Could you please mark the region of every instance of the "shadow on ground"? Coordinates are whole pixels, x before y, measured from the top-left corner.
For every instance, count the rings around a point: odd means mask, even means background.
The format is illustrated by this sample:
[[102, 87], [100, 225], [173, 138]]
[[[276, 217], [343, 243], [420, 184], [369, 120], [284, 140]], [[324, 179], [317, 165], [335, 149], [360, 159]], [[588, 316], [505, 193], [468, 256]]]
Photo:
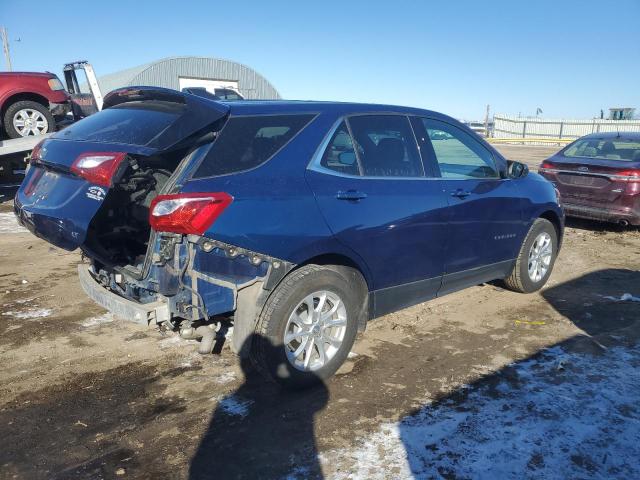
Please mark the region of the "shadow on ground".
[[[640, 478], [640, 408], [640, 348], [638, 344], [640, 317], [640, 302], [620, 299], [624, 293], [640, 294], [640, 272], [622, 269], [607, 269], [594, 272], [544, 291], [543, 296], [554, 308], [581, 329], [584, 333], [547, 348], [530, 357], [512, 364], [454, 392], [436, 399], [395, 424], [384, 426], [367, 448], [385, 452], [377, 459], [380, 464], [395, 465], [400, 475], [418, 478]], [[358, 453], [360, 458], [367, 458], [367, 451]]]
[[[264, 379], [251, 365], [246, 356], [240, 361], [246, 380], [236, 391], [220, 400], [204, 435], [191, 462], [189, 474], [189, 479], [275, 479], [293, 475], [297, 478], [314, 479], [322, 478], [322, 471], [319, 463], [314, 430], [314, 415], [325, 407], [329, 397], [328, 390], [318, 377], [316, 387], [300, 391], [282, 390]], [[252, 344], [261, 343], [264, 349], [272, 350], [267, 356], [280, 354], [280, 349], [273, 346], [267, 338], [254, 334], [245, 343], [242, 351], [248, 351]], [[289, 446], [283, 449], [283, 443]]]

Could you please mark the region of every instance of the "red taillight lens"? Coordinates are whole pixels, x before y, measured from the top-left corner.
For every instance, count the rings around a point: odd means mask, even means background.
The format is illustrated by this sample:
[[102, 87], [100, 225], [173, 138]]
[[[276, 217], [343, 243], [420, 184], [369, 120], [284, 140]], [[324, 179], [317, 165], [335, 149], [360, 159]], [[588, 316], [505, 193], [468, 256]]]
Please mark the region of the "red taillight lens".
[[216, 219], [233, 200], [229, 194], [222, 192], [214, 193], [189, 193], [165, 195], [159, 195], [151, 202], [149, 218], [150, 224], [155, 231], [162, 232], [203, 235]]
[[73, 163], [71, 167], [71, 171], [92, 183], [103, 186], [108, 187], [112, 186], [112, 179], [118, 168], [126, 156], [125, 152], [84, 152]]
[[539, 171], [549, 170], [553, 170], [555, 167], [551, 162], [545, 161], [539, 166]]
[[627, 169], [629, 170], [624, 170], [620, 171], [615, 174], [619, 179], [630, 181], [640, 181], [640, 169]]
[[34, 192], [37, 184], [44, 174], [45, 170], [41, 168], [35, 169], [31, 176], [30, 180], [29, 180], [24, 189], [24, 193], [27, 197], [31, 196]]

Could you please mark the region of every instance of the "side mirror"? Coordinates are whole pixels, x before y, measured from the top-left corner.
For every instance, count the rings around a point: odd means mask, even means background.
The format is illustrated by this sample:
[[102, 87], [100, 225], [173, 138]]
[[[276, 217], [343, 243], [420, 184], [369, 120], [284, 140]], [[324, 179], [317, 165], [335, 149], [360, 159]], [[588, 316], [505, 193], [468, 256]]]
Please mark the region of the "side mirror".
[[527, 165], [519, 162], [513, 161], [509, 161], [507, 169], [508, 178], [515, 179], [524, 177], [529, 173], [529, 169]]
[[338, 159], [341, 164], [346, 165], [352, 165], [356, 162], [356, 158], [355, 153], [351, 151], [346, 151], [348, 152], [343, 152], [338, 155]]

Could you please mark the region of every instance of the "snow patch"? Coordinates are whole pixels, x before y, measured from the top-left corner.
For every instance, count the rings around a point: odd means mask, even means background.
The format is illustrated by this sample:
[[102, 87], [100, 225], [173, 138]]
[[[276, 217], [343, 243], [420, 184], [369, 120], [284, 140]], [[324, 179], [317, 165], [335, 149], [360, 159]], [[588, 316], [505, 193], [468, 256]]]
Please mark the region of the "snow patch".
[[29, 319], [42, 318], [47, 317], [51, 315], [52, 311], [51, 309], [46, 309], [31, 309], [24, 311], [10, 311], [1, 313], [4, 316], [11, 316], [18, 319]]
[[234, 372], [230, 371], [229, 371], [222, 374], [215, 378], [214, 377], [214, 382], [218, 384], [224, 384], [229, 383], [233, 381], [237, 378], [237, 376]]
[[0, 234], [9, 234], [28, 233], [28, 230], [20, 225], [19, 224], [14, 214], [10, 212], [4, 212], [0, 214]]
[[92, 327], [103, 324], [113, 322], [115, 319], [113, 313], [105, 313], [105, 314], [88, 318], [80, 324], [84, 327]]
[[640, 302], [640, 297], [634, 296], [629, 293], [625, 293], [619, 298], [611, 296], [604, 296], [604, 298], [610, 300], [618, 302], [625, 301], [627, 301]]
[[[444, 477], [492, 479], [497, 478], [640, 478], [640, 409], [637, 402], [640, 397], [640, 345], [632, 348], [614, 347], [597, 356], [567, 352], [560, 347], [549, 348], [536, 358], [511, 365], [509, 379], [502, 376], [493, 377], [499, 382], [480, 382], [437, 403], [426, 404], [416, 415], [406, 417], [396, 423], [383, 424], [373, 433], [364, 438], [351, 450], [343, 449], [324, 452], [321, 458], [324, 468], [335, 472], [331, 478], [341, 480], [403, 478], [437, 478]], [[564, 367], [561, 371], [556, 367], [561, 359]]]
[[250, 405], [254, 403], [253, 400], [243, 399], [235, 395], [231, 395], [226, 397], [219, 401], [218, 406], [220, 408], [226, 413], [230, 415], [245, 417], [249, 413], [249, 409]]

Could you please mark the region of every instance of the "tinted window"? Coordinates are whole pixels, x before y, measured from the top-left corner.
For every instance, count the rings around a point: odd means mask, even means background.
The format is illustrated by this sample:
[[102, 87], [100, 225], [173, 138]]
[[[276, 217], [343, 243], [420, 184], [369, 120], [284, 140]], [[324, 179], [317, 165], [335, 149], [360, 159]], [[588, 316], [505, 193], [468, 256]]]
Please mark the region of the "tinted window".
[[350, 117], [348, 121], [355, 141], [356, 150], [363, 172], [364, 176], [411, 177], [423, 176], [422, 165], [417, 148], [414, 135], [407, 117], [398, 115], [366, 115]]
[[62, 138], [72, 140], [111, 142], [143, 146], [147, 145], [160, 135], [174, 122], [181, 116], [185, 108], [185, 104], [151, 101], [129, 102], [115, 106], [94, 114], [66, 128], [57, 135]]
[[469, 134], [458, 128], [446, 123], [428, 119], [423, 119], [424, 125], [436, 156], [442, 178], [498, 178], [499, 176], [491, 153], [479, 142]]
[[359, 170], [352, 140], [344, 120], [333, 135], [323, 155], [321, 162], [322, 166], [340, 173], [352, 175], [359, 175]]
[[216, 95], [219, 99], [226, 100], [242, 100], [244, 99], [239, 93], [235, 91], [230, 89], [226, 89], [222, 88], [223, 89], [215, 89], [215, 97]]
[[591, 139], [577, 140], [565, 150], [563, 154], [566, 157], [580, 157], [629, 161], [640, 161], [640, 142], [619, 139], [611, 140]]
[[266, 116], [231, 117], [227, 122], [196, 172], [195, 177], [204, 177], [220, 175], [251, 169], [265, 162], [281, 148], [292, 138], [312, 119], [314, 115], [288, 115]]

